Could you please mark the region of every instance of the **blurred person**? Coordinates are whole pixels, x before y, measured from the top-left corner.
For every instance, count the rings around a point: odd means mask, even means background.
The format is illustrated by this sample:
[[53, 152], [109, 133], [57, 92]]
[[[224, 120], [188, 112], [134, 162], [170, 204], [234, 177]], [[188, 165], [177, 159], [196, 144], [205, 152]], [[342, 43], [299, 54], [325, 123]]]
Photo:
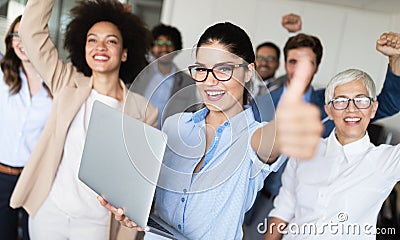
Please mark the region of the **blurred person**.
[[154, 27], [151, 31], [153, 39], [151, 49], [151, 53], [155, 60], [145, 69], [135, 81], [130, 89], [135, 92], [141, 94], [149, 100], [159, 110], [158, 125], [160, 129], [163, 123], [166, 118], [174, 114], [192, 109], [198, 101], [193, 81], [190, 76], [180, 69], [174, 64], [173, 60], [182, 48], [181, 32], [176, 27], [161, 24]]
[[21, 223], [22, 231], [22, 239], [29, 239], [28, 228], [28, 215], [23, 208], [12, 209], [9, 205], [10, 198], [17, 181], [28, 159], [38, 140], [50, 113], [52, 102], [52, 97], [40, 76], [28, 58], [22, 45], [19, 35], [19, 27], [22, 16], [18, 16], [12, 23], [9, 28], [6, 35], [5, 40], [6, 51], [0, 63], [1, 67], [0, 94], [0, 173], [0, 239], [17, 239], [19, 222]]
[[107, 210], [98, 204], [95, 193], [77, 178], [87, 129], [94, 101], [100, 101], [111, 107], [121, 110], [138, 119], [156, 127], [158, 111], [144, 98], [137, 94], [129, 94], [124, 83], [131, 83], [135, 77], [147, 64], [146, 56], [149, 34], [142, 21], [134, 15], [126, 11], [120, 2], [111, 0], [80, 1], [71, 10], [71, 20], [66, 29], [65, 38], [65, 46], [70, 54], [71, 63], [64, 63], [59, 58], [58, 52], [49, 36], [48, 22], [52, 11], [54, 0], [29, 0], [25, 9], [25, 14], [21, 21], [19, 34], [32, 63], [43, 78], [54, 97], [54, 102], [47, 125], [20, 177], [11, 198], [10, 205], [14, 208], [23, 207], [29, 214], [29, 232], [32, 239], [115, 239], [110, 223], [110, 216]]

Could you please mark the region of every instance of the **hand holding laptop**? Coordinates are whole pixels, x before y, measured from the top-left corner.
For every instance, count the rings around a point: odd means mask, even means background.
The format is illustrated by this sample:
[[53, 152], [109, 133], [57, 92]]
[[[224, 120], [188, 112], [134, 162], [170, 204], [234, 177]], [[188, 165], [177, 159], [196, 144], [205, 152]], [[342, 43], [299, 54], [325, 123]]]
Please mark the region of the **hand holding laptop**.
[[117, 208], [105, 200], [102, 196], [98, 196], [97, 198], [102, 206], [106, 208], [112, 213], [114, 214], [116, 220], [118, 221], [124, 226], [131, 228], [133, 228], [138, 231], [144, 231], [146, 230], [138, 226], [137, 225], [137, 224], [124, 215], [124, 212], [122, 208]]

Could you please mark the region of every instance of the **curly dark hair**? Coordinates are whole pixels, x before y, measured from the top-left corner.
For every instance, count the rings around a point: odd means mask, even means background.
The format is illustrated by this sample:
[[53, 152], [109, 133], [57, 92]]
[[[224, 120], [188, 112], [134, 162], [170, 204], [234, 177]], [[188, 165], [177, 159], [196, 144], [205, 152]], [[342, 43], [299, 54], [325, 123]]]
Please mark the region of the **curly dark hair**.
[[176, 28], [175, 27], [162, 24], [158, 24], [160, 25], [155, 26], [151, 31], [153, 39], [154, 40], [158, 38], [158, 37], [162, 35], [167, 37], [168, 39], [172, 41], [175, 48], [175, 50], [181, 50], [182, 48], [182, 40], [180, 31]]
[[125, 10], [123, 5], [116, 0], [92, 0], [94, 1], [81, 0], [71, 9], [70, 14], [72, 18], [71, 22], [68, 24], [65, 35], [65, 42], [64, 46], [69, 52], [69, 57], [73, 65], [86, 76], [92, 76], [92, 70], [86, 62], [85, 53], [85, 49], [87, 34], [90, 28], [96, 23], [104, 21], [112, 23], [119, 29], [123, 39], [123, 48], [128, 50], [128, 56], [126, 61], [121, 63], [119, 77], [127, 84], [132, 83], [137, 74], [147, 65], [146, 55], [150, 46], [150, 33], [141, 19], [135, 15]]
[[17, 23], [21, 22], [22, 14], [13, 21], [8, 30], [6, 34], [5, 41], [5, 46], [6, 50], [0, 64], [2, 72], [3, 72], [4, 78], [5, 83], [9, 86], [9, 90], [11, 94], [17, 94], [21, 89], [22, 84], [22, 80], [19, 75], [19, 70], [22, 65], [21, 61], [16, 54], [12, 45], [12, 41], [13, 37], [12, 34]]

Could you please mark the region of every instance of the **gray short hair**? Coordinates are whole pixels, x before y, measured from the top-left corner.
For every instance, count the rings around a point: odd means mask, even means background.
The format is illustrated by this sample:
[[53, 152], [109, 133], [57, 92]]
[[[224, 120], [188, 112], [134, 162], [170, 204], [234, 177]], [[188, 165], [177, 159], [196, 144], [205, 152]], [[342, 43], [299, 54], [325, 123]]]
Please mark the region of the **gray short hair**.
[[370, 75], [363, 71], [356, 69], [349, 69], [344, 71], [343, 71], [334, 76], [329, 82], [326, 88], [325, 93], [325, 104], [327, 104], [333, 99], [334, 95], [334, 91], [336, 87], [347, 83], [359, 80], [362, 81], [368, 92], [369, 96], [373, 98], [373, 100], [376, 100], [376, 89], [375, 84]]

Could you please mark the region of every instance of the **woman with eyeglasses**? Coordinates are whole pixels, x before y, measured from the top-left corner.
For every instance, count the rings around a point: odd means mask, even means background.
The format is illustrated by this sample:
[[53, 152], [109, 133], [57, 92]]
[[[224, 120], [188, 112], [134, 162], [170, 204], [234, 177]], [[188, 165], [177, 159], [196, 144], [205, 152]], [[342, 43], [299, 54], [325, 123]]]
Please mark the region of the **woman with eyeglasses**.
[[[154, 211], [157, 215], [190, 239], [241, 239], [244, 213], [251, 207], [258, 191], [262, 186], [264, 178], [272, 171], [276, 171], [282, 162], [277, 160], [280, 153], [306, 159], [312, 156], [322, 130], [317, 109], [302, 102], [301, 97], [304, 88], [301, 84], [290, 89], [277, 112], [277, 121], [268, 124], [255, 122], [251, 108], [247, 104], [245, 85], [253, 76], [255, 57], [250, 39], [243, 29], [229, 22], [212, 25], [204, 32], [197, 43], [195, 64], [188, 68], [206, 107], [194, 113], [182, 113], [168, 117], [162, 129], [169, 137], [156, 192]], [[116, 219], [127, 226], [142, 230], [119, 210], [99, 196], [99, 201], [116, 215]], [[311, 76], [311, 61], [303, 59], [295, 77], [303, 79]]]
[[43, 78], [54, 97], [54, 102], [48, 122], [39, 141], [21, 175], [11, 198], [10, 205], [15, 208], [24, 207], [29, 214], [29, 232], [32, 239], [90, 239], [97, 240], [114, 239], [114, 229], [110, 227], [110, 216], [107, 210], [98, 204], [95, 193], [78, 179], [78, 172], [93, 104], [96, 100], [124, 112], [150, 125], [156, 126], [158, 111], [143, 97], [133, 93], [128, 94], [125, 84], [133, 81], [135, 77], [147, 64], [146, 57], [149, 33], [140, 19], [131, 13], [126, 11], [121, 3], [115, 0], [80, 1], [71, 10], [71, 20], [67, 26], [65, 36], [65, 48], [69, 51], [71, 63], [65, 63], [59, 59], [58, 51], [50, 39], [48, 23], [55, 0], [29, 0], [21, 22], [19, 34], [32, 63]]
[[[1, 67], [0, 94], [0, 183], [0, 239], [18, 239], [18, 224], [21, 222], [22, 232], [22, 239], [29, 239], [28, 228], [28, 216], [25, 210], [21, 208], [16, 209], [12, 209], [9, 205], [10, 198], [19, 177], [31, 153], [37, 142], [49, 116], [52, 103], [52, 97], [35, 68], [26, 54], [18, 34], [21, 18], [19, 15], [9, 27], [5, 40], [6, 51], [0, 63]], [[18, 215], [22, 215], [21, 221]]]
[[[274, 208], [270, 214], [269, 227], [265, 235], [265, 240], [280, 239], [297, 239], [301, 238], [314, 239], [376, 239], [376, 233], [380, 233], [376, 226], [378, 212], [395, 185], [400, 179], [400, 145], [393, 146], [385, 144], [375, 146], [371, 143], [366, 130], [370, 121], [375, 116], [378, 106], [375, 85], [370, 76], [361, 70], [349, 69], [338, 74], [329, 82], [325, 92], [325, 109], [330, 119], [334, 121], [336, 127], [329, 137], [322, 139], [315, 156], [307, 162], [299, 161], [294, 158], [289, 160], [282, 178], [282, 186], [274, 204]], [[400, 61], [400, 56], [392, 56], [392, 61]], [[296, 226], [297, 231], [292, 227], [284, 228], [288, 226]], [[301, 231], [305, 229], [315, 229], [311, 231]]]

